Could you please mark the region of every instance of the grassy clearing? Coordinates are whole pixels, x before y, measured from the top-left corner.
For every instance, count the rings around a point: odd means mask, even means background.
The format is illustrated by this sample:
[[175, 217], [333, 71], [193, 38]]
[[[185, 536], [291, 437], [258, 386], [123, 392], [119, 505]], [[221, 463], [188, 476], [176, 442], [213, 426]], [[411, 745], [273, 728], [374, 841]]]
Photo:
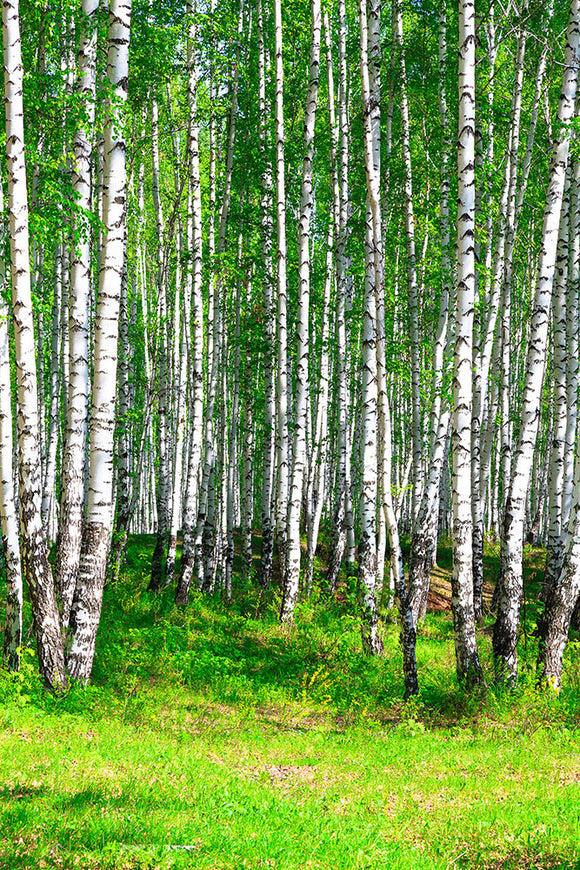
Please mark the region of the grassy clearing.
[[[27, 655], [22, 678], [0, 676], [0, 868], [202, 868], [494, 868], [580, 868], [580, 734], [575, 730], [580, 706], [577, 671], [578, 643], [571, 645], [565, 687], [559, 698], [534, 691], [531, 667], [535, 657], [532, 602], [541, 553], [528, 553], [528, 604], [522, 642], [524, 677], [518, 692], [465, 695], [455, 686], [451, 618], [446, 608], [448, 551], [441, 551], [436, 591], [440, 598], [438, 612], [429, 613], [417, 647], [423, 689], [419, 700], [403, 708], [400, 653], [396, 621], [385, 613], [386, 658], [372, 662], [361, 653], [356, 605], [345, 588], [338, 601], [305, 603], [292, 632], [277, 625], [277, 596], [261, 602], [252, 589], [238, 589], [233, 610], [195, 595], [187, 612], [175, 609], [169, 593], [152, 597], [146, 591], [150, 542], [138, 538], [131, 543], [127, 570], [119, 586], [108, 589], [95, 669], [95, 684], [57, 701], [40, 692], [32, 655]], [[489, 626], [480, 628], [480, 641], [486, 669], [491, 676]], [[493, 577], [493, 550], [488, 551], [488, 570]]]

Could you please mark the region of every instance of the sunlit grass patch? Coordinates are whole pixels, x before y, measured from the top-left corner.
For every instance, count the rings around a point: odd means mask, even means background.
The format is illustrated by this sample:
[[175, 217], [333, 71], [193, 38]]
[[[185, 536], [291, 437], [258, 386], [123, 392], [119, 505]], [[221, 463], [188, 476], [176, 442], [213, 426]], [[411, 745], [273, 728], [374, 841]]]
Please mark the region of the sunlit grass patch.
[[126, 568], [118, 585], [107, 588], [93, 684], [55, 700], [42, 692], [32, 652], [26, 652], [21, 676], [0, 675], [0, 868], [74, 868], [108, 870], [159, 868], [325, 868], [467, 868], [580, 867], [580, 739], [576, 730], [579, 708], [574, 673], [576, 645], [568, 653], [568, 681], [560, 696], [536, 690], [533, 667], [536, 643], [528, 626], [521, 639], [522, 679], [513, 691], [493, 688], [489, 619], [477, 632], [489, 687], [470, 695], [456, 684], [450, 612], [430, 612], [419, 632], [417, 652], [422, 694], [407, 705], [402, 703], [401, 650], [396, 612], [384, 610], [385, 657], [377, 661], [362, 654], [356, 598], [347, 593], [334, 600], [321, 595], [303, 603], [293, 629], [279, 626], [277, 593], [262, 597], [251, 586], [240, 587], [232, 609], [194, 592], [188, 609], [175, 608], [171, 589], [154, 596], [147, 592], [149, 541], [131, 541]]

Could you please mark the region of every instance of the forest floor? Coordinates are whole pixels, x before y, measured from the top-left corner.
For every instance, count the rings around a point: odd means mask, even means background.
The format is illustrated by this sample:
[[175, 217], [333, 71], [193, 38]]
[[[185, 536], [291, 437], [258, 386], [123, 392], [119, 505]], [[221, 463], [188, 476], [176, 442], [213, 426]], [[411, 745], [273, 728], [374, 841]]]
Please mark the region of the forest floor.
[[[262, 599], [253, 587], [237, 585], [232, 608], [194, 593], [186, 611], [173, 606], [171, 589], [157, 596], [147, 592], [151, 540], [137, 537], [130, 542], [127, 567], [119, 584], [107, 588], [92, 685], [55, 700], [41, 691], [31, 650], [26, 652], [21, 676], [0, 673], [0, 868], [67, 868], [81, 870], [289, 868], [488, 868], [580, 868], [580, 643], [573, 639], [567, 655], [564, 687], [559, 697], [534, 690], [534, 602], [544, 554], [536, 549], [526, 552], [526, 617], [521, 639], [522, 680], [516, 691], [489, 689], [468, 696], [456, 684], [449, 596], [450, 548], [440, 548], [430, 612], [420, 630], [417, 650], [421, 685], [420, 699], [402, 705], [401, 654], [395, 613], [384, 610], [385, 657], [378, 661], [361, 652], [356, 597], [346, 582], [332, 601], [319, 594], [300, 606], [293, 630], [278, 625], [279, 594]], [[490, 616], [477, 631], [486, 674], [491, 687]], [[486, 547], [486, 594], [489, 602], [497, 569], [497, 550]]]

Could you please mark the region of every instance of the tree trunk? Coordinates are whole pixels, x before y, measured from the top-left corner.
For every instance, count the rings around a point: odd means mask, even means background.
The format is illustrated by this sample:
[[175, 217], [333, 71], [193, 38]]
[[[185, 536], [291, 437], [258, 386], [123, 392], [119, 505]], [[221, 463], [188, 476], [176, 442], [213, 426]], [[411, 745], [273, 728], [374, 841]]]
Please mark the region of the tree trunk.
[[554, 142], [542, 229], [542, 240], [526, 364], [520, 429], [503, 521], [501, 574], [498, 598], [498, 616], [494, 628], [493, 645], [497, 679], [513, 681], [517, 678], [517, 637], [523, 588], [522, 565], [526, 496], [532, 468], [533, 455], [539, 421], [553, 280], [555, 269], [560, 216], [570, 141], [569, 123], [574, 111], [578, 71], [578, 47], [580, 36], [579, 16], [580, 0], [572, 0], [566, 40], [565, 68], [557, 118], [563, 127]]
[[45, 685], [58, 691], [65, 685], [64, 648], [51, 568], [48, 561], [45, 536], [41, 515], [42, 490], [37, 387], [30, 274], [28, 206], [23, 125], [23, 74], [18, 0], [7, 0], [2, 7], [3, 22], [6, 128], [6, 150], [8, 174], [8, 206], [15, 355], [17, 378], [17, 423], [19, 462], [20, 525], [22, 565], [31, 600], [40, 670]]
[[416, 522], [412, 531], [411, 550], [409, 562], [409, 594], [414, 624], [425, 616], [427, 604], [431, 570], [435, 561], [437, 544], [439, 491], [447, 446], [447, 435], [450, 417], [449, 405], [443, 394], [445, 359], [451, 357], [452, 324], [449, 320], [451, 269], [450, 256], [449, 179], [450, 149], [448, 135], [448, 118], [446, 88], [447, 45], [446, 36], [446, 13], [444, 8], [440, 13], [439, 32], [439, 105], [444, 144], [441, 162], [441, 192], [440, 225], [442, 280], [439, 314], [434, 350], [429, 465]]
[[257, 1], [257, 21], [259, 52], [259, 76], [260, 154], [262, 163], [260, 209], [261, 215], [261, 247], [263, 267], [262, 280], [262, 296], [265, 346], [263, 355], [264, 377], [264, 419], [262, 449], [261, 521], [262, 535], [260, 574], [260, 582], [263, 588], [267, 588], [271, 582], [273, 559], [274, 529], [273, 510], [273, 489], [275, 418], [275, 387], [274, 380], [275, 358], [274, 317], [272, 294], [272, 248], [273, 226], [272, 203], [272, 175], [267, 144], [266, 59], [263, 12], [262, 3]]
[[203, 271], [202, 254], [202, 212], [199, 155], [199, 131], [197, 103], [197, 73], [195, 59], [196, 34], [193, 20], [194, 0], [189, 0], [188, 11], [191, 17], [188, 34], [188, 115], [189, 189], [187, 224], [187, 246], [192, 258], [187, 262], [186, 291], [191, 299], [191, 340], [189, 358], [189, 374], [191, 385], [191, 406], [189, 410], [192, 431], [191, 436], [183, 522], [183, 539], [180, 575], [176, 591], [176, 603], [183, 605], [187, 603], [194, 565], [197, 497], [199, 492], [198, 479], [202, 448], [203, 430], [203, 359], [204, 315], [202, 288]]
[[360, 63], [365, 141], [365, 159], [367, 186], [366, 265], [362, 347], [362, 437], [361, 502], [361, 530], [359, 544], [359, 578], [363, 612], [362, 639], [365, 650], [372, 655], [382, 655], [383, 645], [378, 629], [378, 616], [375, 594], [377, 569], [376, 526], [377, 491], [377, 315], [376, 304], [378, 288], [382, 282], [382, 257], [379, 158], [379, 104], [371, 103], [371, 91], [369, 69], [369, 33], [366, 0], [359, 0], [360, 42]]
[[481, 683], [482, 675], [476, 643], [473, 596], [471, 476], [472, 357], [473, 321], [475, 298], [475, 146], [475, 10], [473, 0], [465, 0], [459, 11], [459, 95], [457, 265], [457, 288], [454, 363], [452, 452], [453, 474], [453, 552], [452, 601], [457, 673], [459, 681], [469, 687]]
[[91, 128], [94, 123], [94, 100], [96, 76], [97, 33], [96, 20], [100, 0], [83, 0], [82, 33], [77, 62], [77, 87], [86, 100], [87, 122], [78, 126], [73, 141], [74, 154], [72, 183], [77, 199], [78, 210], [74, 214], [73, 232], [77, 228], [82, 232], [73, 247], [69, 302], [69, 381], [66, 424], [61, 476], [60, 514], [55, 562], [55, 573], [63, 628], [67, 629], [80, 558], [84, 493], [85, 453], [89, 384], [89, 299], [91, 291], [90, 239], [88, 222], [85, 216], [91, 209]]
[[131, 0], [112, 0], [109, 20], [108, 77], [112, 93], [108, 101], [104, 151], [105, 157], [103, 187], [104, 191], [103, 222], [107, 230], [104, 240], [96, 312], [94, 362], [89, 443], [88, 497], [78, 579], [71, 611], [72, 642], [67, 657], [67, 671], [71, 678], [86, 683], [90, 677], [101, 610], [107, 558], [113, 521], [113, 461], [119, 313], [122, 280], [126, 250], [126, 143], [122, 132], [121, 113], [127, 98]]
[[276, 328], [277, 362], [276, 401], [276, 455], [277, 477], [276, 510], [276, 532], [279, 562], [283, 589], [285, 588], [287, 533], [287, 515], [289, 482], [288, 384], [287, 337], [287, 275], [285, 160], [285, 142], [283, 98], [284, 88], [282, 21], [281, 0], [274, 0], [275, 62], [275, 114], [276, 136], [276, 204], [277, 226], [277, 305]]
[[[6, 571], [6, 580], [7, 592], [3, 663], [10, 670], [18, 670], [20, 665], [19, 649], [22, 644], [22, 625], [23, 587], [17, 510], [15, 498], [13, 462], [13, 415], [12, 411], [9, 342], [9, 310], [3, 296], [6, 284], [5, 266], [3, 258], [0, 263], [0, 520]], [[4, 192], [0, 184], [0, 211], [4, 209]], [[3, 224], [0, 239], [4, 243], [6, 231]]]
[[300, 518], [306, 463], [306, 432], [310, 342], [309, 329], [310, 307], [310, 250], [311, 216], [313, 201], [312, 185], [315, 123], [318, 99], [320, 63], [321, 15], [320, 0], [311, 0], [311, 16], [310, 81], [305, 110], [304, 133], [304, 151], [299, 229], [299, 285], [298, 348], [296, 378], [296, 397], [294, 431], [293, 462], [287, 529], [287, 564], [280, 621], [292, 624], [299, 591], [300, 565]]

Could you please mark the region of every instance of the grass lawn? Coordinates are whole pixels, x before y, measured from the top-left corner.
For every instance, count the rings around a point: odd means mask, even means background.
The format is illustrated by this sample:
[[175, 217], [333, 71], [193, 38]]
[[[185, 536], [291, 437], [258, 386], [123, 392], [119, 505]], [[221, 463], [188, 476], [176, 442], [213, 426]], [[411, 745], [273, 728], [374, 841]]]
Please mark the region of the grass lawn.
[[[43, 694], [36, 679], [33, 653], [27, 653], [21, 677], [0, 676], [0, 868], [277, 868], [580, 868], [580, 760], [578, 642], [574, 640], [567, 656], [565, 685], [560, 697], [534, 691], [533, 605], [541, 554], [528, 552], [526, 627], [521, 642], [523, 680], [515, 692], [486, 691], [470, 697], [456, 687], [447, 574], [449, 552], [441, 550], [432, 611], [420, 631], [418, 654], [422, 691], [419, 699], [404, 707], [397, 621], [385, 611], [385, 658], [375, 662], [362, 654], [356, 607], [346, 588], [332, 603], [314, 600], [302, 605], [293, 631], [277, 625], [278, 597], [261, 600], [252, 588], [238, 588], [233, 609], [195, 594], [187, 611], [175, 609], [170, 591], [156, 597], [145, 592], [151, 547], [146, 538], [131, 541], [127, 568], [119, 585], [107, 588], [93, 684], [57, 700]], [[489, 620], [478, 632], [488, 681], [491, 675]], [[495, 554], [487, 551], [488, 575], [493, 576]]]

